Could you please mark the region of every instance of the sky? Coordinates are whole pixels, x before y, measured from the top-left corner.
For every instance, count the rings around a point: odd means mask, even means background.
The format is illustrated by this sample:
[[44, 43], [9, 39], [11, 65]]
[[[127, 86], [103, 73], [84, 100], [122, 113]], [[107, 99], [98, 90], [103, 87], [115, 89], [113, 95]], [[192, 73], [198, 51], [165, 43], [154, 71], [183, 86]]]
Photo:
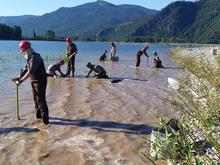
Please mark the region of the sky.
[[[97, 0], [0, 0], [1, 4], [0, 5], [0, 16], [9, 16], [30, 15], [42, 15], [56, 10], [61, 7], [72, 7], [83, 4], [91, 2], [95, 2]], [[175, 1], [177, 0], [104, 0], [106, 1], [117, 5], [122, 4], [132, 4], [141, 6], [152, 9], [160, 10], [165, 7], [170, 3]]]

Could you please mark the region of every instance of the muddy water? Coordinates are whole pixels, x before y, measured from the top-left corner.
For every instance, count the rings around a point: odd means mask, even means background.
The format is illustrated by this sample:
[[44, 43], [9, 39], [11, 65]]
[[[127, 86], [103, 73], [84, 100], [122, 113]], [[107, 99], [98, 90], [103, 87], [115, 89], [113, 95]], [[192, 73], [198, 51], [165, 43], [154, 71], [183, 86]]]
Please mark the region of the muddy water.
[[[41, 121], [35, 119], [35, 115], [30, 84], [28, 81], [23, 84], [19, 87], [20, 97], [20, 112], [21, 120], [16, 122], [15, 118], [16, 102], [15, 93], [13, 85], [8, 82], [5, 88], [0, 86], [1, 91], [0, 96], [1, 103], [0, 108], [0, 164], [8, 165], [13, 164], [22, 164], [27, 165], [31, 164], [48, 165], [60, 164], [71, 165], [138, 165], [151, 164], [149, 160], [145, 160], [139, 153], [143, 143], [141, 136], [149, 137], [151, 131], [155, 126], [155, 117], [152, 111], [169, 119], [174, 113], [165, 98], [175, 95], [172, 90], [168, 88], [167, 79], [169, 77], [176, 78], [181, 71], [173, 61], [164, 51], [162, 58], [166, 69], [160, 70], [153, 68], [151, 62], [149, 67], [146, 66], [146, 61], [143, 57], [142, 67], [136, 68], [134, 66], [133, 55], [122, 58], [120, 62], [114, 63], [109, 62], [99, 63], [107, 70], [110, 80], [98, 80], [91, 78], [84, 78], [87, 72], [86, 68], [81, 70], [74, 79], [66, 78], [48, 78], [47, 96], [47, 100], [50, 112], [50, 125], [44, 126]], [[116, 79], [122, 80], [121, 82], [113, 84], [110, 81]]]

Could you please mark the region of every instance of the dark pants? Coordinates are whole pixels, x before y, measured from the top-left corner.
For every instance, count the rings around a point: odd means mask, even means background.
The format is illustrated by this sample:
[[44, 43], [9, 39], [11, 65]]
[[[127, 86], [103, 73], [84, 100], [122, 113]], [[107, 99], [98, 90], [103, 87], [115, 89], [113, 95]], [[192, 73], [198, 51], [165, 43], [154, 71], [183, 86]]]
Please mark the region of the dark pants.
[[99, 79], [108, 79], [109, 78], [108, 75], [104, 74], [103, 74], [96, 75], [96, 78]]
[[141, 56], [138, 56], [137, 54], [136, 59], [136, 66], [137, 68], [140, 64], [141, 60]]
[[72, 71], [72, 75], [74, 78], [75, 68], [75, 56], [73, 56], [72, 59], [69, 60], [68, 63], [66, 74], [67, 76], [70, 75], [71, 70]]
[[35, 105], [36, 113], [37, 116], [38, 114], [38, 118], [42, 117], [45, 124], [48, 124], [49, 122], [49, 114], [48, 107], [46, 101], [46, 91], [47, 81], [43, 82], [33, 82], [31, 83], [32, 87], [33, 97]]
[[156, 61], [155, 66], [157, 68], [164, 68], [164, 66], [163, 66], [161, 61], [159, 60], [160, 61]]

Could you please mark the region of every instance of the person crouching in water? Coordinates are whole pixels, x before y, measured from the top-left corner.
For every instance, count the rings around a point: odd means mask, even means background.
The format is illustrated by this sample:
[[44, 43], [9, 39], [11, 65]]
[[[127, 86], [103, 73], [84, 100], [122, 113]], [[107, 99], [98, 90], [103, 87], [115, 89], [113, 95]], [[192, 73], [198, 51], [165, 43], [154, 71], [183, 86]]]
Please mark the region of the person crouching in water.
[[73, 43], [71, 38], [69, 37], [66, 38], [67, 48], [66, 53], [68, 60], [68, 64], [66, 72], [66, 76], [69, 76], [72, 69], [72, 77], [74, 77], [75, 69], [75, 57], [77, 53], [77, 46]]
[[162, 62], [157, 54], [156, 50], [153, 54], [154, 56], [153, 63], [154, 63], [156, 68], [164, 68], [164, 65], [163, 67]]
[[107, 61], [107, 54], [106, 56], [107, 52], [105, 49], [105, 52], [101, 55], [99, 60], [102, 61]]
[[[141, 57], [143, 54], [148, 58], [149, 57], [147, 53], [147, 50], [149, 46], [147, 45], [145, 45], [142, 49], [137, 52], [136, 57], [136, 67], [139, 67], [141, 61]], [[147, 60], [148, 60], [148, 59], [147, 58]]]
[[30, 77], [31, 81], [33, 96], [36, 112], [36, 117], [37, 119], [42, 118], [44, 123], [45, 124], [49, 124], [49, 113], [46, 98], [47, 77], [47, 76], [43, 59], [41, 58], [40, 54], [39, 54], [35, 52], [34, 51], [31, 46], [31, 43], [27, 41], [21, 41], [19, 45], [19, 49], [21, 54], [23, 55], [26, 60], [27, 58], [27, 68], [25, 73], [19, 77], [14, 79], [14, 82], [18, 85], [19, 85]]
[[105, 70], [102, 66], [98, 65], [94, 65], [89, 62], [87, 65], [87, 66], [90, 70], [87, 75], [86, 77], [88, 78], [92, 71], [96, 72], [95, 73], [94, 78], [95, 76], [98, 80], [99, 79], [103, 78], [108, 79], [108, 77]]
[[54, 64], [53, 64], [48, 67], [48, 73], [47, 71], [48, 76], [50, 76], [57, 77], [58, 75], [57, 76], [56, 71], [58, 71], [59, 72], [61, 77], [65, 77], [65, 73], [64, 75], [63, 72], [61, 70], [61, 66], [64, 65], [65, 61], [64, 63], [64, 60], [61, 60], [59, 61]]

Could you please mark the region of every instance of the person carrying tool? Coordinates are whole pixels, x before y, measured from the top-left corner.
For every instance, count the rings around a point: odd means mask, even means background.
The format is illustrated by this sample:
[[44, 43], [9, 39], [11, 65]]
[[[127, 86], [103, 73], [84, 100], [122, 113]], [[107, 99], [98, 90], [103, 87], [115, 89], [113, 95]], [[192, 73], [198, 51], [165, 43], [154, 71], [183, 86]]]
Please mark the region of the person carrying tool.
[[143, 48], [136, 53], [136, 67], [139, 67], [141, 61], [141, 57], [143, 54], [147, 57], [147, 61], [149, 57], [146, 51], [147, 50], [149, 46], [147, 45], [146, 44]]
[[35, 52], [34, 51], [31, 46], [31, 43], [27, 41], [21, 41], [19, 45], [19, 48], [20, 52], [27, 61], [26, 69], [23, 72], [18, 78], [14, 78], [13, 81], [17, 84], [15, 85], [19, 85], [23, 82], [29, 78], [31, 79], [31, 83], [32, 87], [33, 97], [35, 105], [36, 113], [36, 118], [38, 119], [42, 118], [44, 123], [45, 124], [49, 124], [49, 112], [46, 100], [46, 92], [47, 80], [47, 76], [43, 59], [41, 58], [40, 54], [39, 54]]
[[68, 59], [68, 64], [66, 72], [66, 76], [69, 76], [71, 71], [72, 71], [72, 77], [74, 77], [75, 69], [75, 57], [77, 53], [77, 46], [73, 43], [71, 38], [69, 37], [67, 37], [66, 40], [67, 46], [66, 55]]

